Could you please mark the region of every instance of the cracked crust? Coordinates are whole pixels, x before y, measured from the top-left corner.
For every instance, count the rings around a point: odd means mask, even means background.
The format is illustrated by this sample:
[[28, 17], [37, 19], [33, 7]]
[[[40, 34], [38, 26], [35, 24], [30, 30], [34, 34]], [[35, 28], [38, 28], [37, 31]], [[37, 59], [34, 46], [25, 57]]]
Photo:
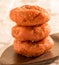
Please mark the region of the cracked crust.
[[31, 26], [40, 25], [44, 23], [49, 21], [50, 17], [49, 13], [44, 9], [38, 6], [34, 6], [33, 4], [33, 6], [29, 5], [25, 5], [20, 7], [15, 8], [10, 11], [10, 16], [11, 20], [12, 20], [18, 24], [16, 25], [27, 26]]
[[50, 38], [52, 37], [48, 37], [40, 41], [36, 42], [31, 42], [25, 41], [27, 42], [22, 42], [18, 40], [15, 40], [14, 43], [14, 49], [16, 53], [23, 55], [27, 57], [35, 57], [40, 55], [46, 52], [51, 49], [54, 45], [54, 43], [52, 39]]
[[17, 25], [12, 28], [12, 36], [21, 41], [28, 41], [26, 40], [33, 41], [38, 41], [43, 39], [49, 35], [50, 31], [50, 26], [46, 23], [40, 26], [32, 27], [25, 27], [17, 26]]

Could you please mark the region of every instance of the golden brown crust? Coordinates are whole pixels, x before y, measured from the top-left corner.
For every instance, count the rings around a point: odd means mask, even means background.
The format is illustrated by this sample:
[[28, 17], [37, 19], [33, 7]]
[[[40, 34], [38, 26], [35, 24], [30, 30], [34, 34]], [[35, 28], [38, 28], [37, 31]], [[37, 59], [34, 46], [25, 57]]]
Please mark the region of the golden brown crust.
[[26, 40], [34, 41], [38, 41], [43, 39], [49, 35], [50, 31], [50, 26], [47, 24], [42, 24], [44, 25], [33, 27], [27, 27], [15, 26], [12, 28], [12, 36], [21, 41], [28, 41]]
[[37, 42], [33, 43], [35, 42], [31, 42], [25, 41], [27, 42], [22, 42], [18, 40], [15, 40], [14, 43], [14, 49], [16, 52], [17, 53], [23, 55], [27, 57], [33, 57], [31, 56], [35, 57], [38, 56], [51, 49], [54, 45], [54, 44], [53, 40], [49, 37], [45, 38], [44, 40]]
[[50, 17], [49, 13], [44, 9], [38, 6], [34, 6], [33, 4], [33, 6], [29, 5], [23, 5], [25, 6], [15, 8], [10, 11], [10, 16], [11, 20], [12, 20], [18, 24], [16, 25], [26, 26], [30, 26], [39, 25], [49, 21]]

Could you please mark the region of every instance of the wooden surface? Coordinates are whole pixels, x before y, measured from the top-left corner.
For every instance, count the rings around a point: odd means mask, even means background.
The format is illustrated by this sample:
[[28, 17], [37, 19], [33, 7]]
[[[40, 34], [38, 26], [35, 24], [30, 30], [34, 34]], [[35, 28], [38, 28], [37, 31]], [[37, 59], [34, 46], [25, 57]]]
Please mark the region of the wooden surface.
[[15, 64], [19, 65], [17, 64], [22, 65], [45, 65], [50, 63], [59, 58], [59, 33], [55, 34], [51, 35], [51, 36], [53, 39], [55, 43], [55, 46], [52, 48], [54, 49], [52, 49], [46, 53], [38, 57], [33, 58], [29, 58], [19, 55], [15, 53], [12, 46], [11, 46], [5, 50], [0, 59], [1, 64]]

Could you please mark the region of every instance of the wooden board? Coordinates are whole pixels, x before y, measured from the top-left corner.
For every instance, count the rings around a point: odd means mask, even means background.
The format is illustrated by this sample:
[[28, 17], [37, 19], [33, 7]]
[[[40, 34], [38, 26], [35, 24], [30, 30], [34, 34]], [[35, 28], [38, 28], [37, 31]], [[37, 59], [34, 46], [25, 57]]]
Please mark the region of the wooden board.
[[17, 65], [15, 64], [19, 65], [17, 64], [22, 65], [45, 65], [50, 63], [59, 58], [59, 33], [55, 34], [51, 35], [51, 36], [53, 39], [55, 43], [55, 46], [52, 48], [54, 49], [52, 49], [46, 53], [38, 57], [30, 58], [29, 58], [16, 54], [13, 49], [13, 46], [11, 46], [5, 50], [0, 59], [1, 64], [8, 64], [6, 65], [10, 64], [14, 64]]

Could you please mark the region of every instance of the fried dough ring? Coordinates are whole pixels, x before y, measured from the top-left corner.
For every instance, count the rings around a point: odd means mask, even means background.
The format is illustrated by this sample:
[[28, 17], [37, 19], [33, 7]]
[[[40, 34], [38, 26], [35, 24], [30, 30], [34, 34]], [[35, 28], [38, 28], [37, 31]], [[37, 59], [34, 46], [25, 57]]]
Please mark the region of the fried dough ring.
[[38, 41], [43, 39], [49, 35], [50, 31], [50, 26], [47, 24], [43, 24], [43, 25], [35, 27], [27, 27], [15, 26], [12, 28], [12, 36], [21, 41], [28, 41], [26, 40], [34, 41]]
[[31, 42], [25, 41], [27, 42], [22, 42], [18, 40], [15, 40], [14, 43], [14, 49], [16, 53], [23, 55], [27, 57], [35, 57], [40, 55], [46, 52], [51, 49], [54, 45], [54, 44], [53, 40], [49, 37], [45, 38], [44, 40], [36, 42]]
[[10, 11], [10, 16], [11, 20], [12, 20], [18, 24], [16, 25], [27, 26], [33, 26], [42, 24], [49, 21], [50, 17], [49, 13], [44, 9], [38, 6], [30, 5], [23, 5], [25, 6], [15, 8]]

